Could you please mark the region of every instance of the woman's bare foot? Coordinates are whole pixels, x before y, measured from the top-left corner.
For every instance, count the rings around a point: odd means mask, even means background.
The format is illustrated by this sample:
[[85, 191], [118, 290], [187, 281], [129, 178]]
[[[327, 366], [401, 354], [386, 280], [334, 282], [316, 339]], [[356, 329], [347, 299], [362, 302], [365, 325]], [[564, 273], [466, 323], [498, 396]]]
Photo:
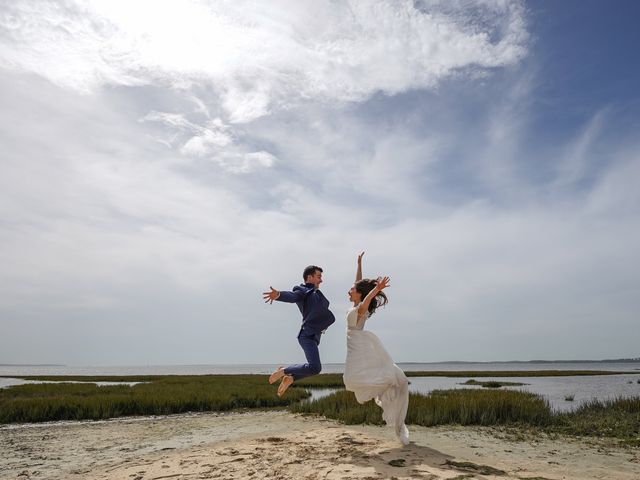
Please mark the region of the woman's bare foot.
[[277, 395], [280, 397], [282, 397], [288, 388], [293, 384], [294, 380], [294, 378], [290, 375], [284, 375], [281, 383], [280, 384], [278, 388]]
[[281, 365], [277, 370], [270, 375], [269, 379], [269, 383], [272, 384], [279, 380], [285, 375], [284, 370], [284, 369]]

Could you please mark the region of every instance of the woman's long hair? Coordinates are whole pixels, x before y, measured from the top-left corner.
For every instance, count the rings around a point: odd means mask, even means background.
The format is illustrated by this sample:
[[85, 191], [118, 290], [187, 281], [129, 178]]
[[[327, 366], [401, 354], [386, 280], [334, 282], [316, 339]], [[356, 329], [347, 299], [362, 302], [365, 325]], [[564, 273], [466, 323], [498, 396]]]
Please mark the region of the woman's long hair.
[[[378, 282], [374, 279], [363, 279], [355, 283], [355, 288], [357, 292], [361, 294], [363, 300], [376, 286]], [[369, 316], [375, 313], [376, 309], [387, 304], [388, 303], [388, 299], [384, 292], [380, 291], [371, 301], [368, 307]]]

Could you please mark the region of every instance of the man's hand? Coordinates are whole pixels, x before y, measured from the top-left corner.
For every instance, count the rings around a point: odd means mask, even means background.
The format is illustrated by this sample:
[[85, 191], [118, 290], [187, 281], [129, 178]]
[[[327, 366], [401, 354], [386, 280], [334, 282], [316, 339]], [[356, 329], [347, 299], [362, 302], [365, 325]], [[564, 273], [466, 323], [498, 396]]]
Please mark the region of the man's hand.
[[363, 257], [365, 253], [364, 251], [360, 253], [357, 258], [357, 263], [360, 264], [361, 264], [362, 260], [362, 256]]
[[263, 298], [265, 301], [265, 303], [269, 303], [270, 304], [280, 296], [280, 292], [276, 290], [272, 287], [270, 285], [270, 291], [264, 292], [263, 293]]

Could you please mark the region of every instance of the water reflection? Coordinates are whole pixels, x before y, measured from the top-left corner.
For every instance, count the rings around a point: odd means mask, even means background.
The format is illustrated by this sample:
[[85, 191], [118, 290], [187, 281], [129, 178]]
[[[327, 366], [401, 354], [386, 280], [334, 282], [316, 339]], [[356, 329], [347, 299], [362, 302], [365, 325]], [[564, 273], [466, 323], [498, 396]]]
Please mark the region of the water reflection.
[[328, 396], [337, 391], [342, 390], [337, 388], [306, 388], [311, 394], [311, 396], [303, 400], [303, 402], [310, 402]]

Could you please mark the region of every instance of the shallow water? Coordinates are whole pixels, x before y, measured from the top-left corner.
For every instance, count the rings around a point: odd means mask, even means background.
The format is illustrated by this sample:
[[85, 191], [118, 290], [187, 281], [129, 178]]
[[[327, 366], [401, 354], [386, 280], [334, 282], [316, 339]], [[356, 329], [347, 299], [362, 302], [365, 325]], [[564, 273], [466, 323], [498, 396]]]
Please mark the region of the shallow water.
[[[623, 397], [640, 396], [640, 374], [635, 374], [579, 376], [543, 377], [478, 377], [474, 379], [482, 381], [514, 382], [526, 384], [521, 386], [500, 387], [503, 389], [510, 389], [529, 392], [541, 395], [547, 399], [552, 409], [556, 411], [570, 411], [587, 402], [594, 399], [600, 400], [613, 399], [617, 397]], [[479, 386], [463, 385], [466, 381], [475, 378], [471, 376], [454, 378], [442, 377], [410, 377], [410, 392], [415, 393], [427, 394], [434, 390], [445, 389], [455, 389], [484, 388]], [[311, 401], [333, 393], [337, 389], [313, 389]], [[564, 398], [573, 396], [573, 401], [568, 401]]]
[[[481, 381], [499, 381], [525, 383], [527, 385], [519, 386], [501, 387], [501, 389], [508, 389], [531, 392], [544, 396], [549, 402], [552, 409], [559, 411], [569, 411], [592, 399], [604, 400], [624, 396], [640, 396], [640, 384], [636, 382], [640, 379], [640, 375], [629, 374], [623, 375], [548, 377], [488, 377], [476, 378]], [[471, 388], [481, 388], [461, 384], [474, 377], [449, 378], [435, 377], [410, 377], [410, 392], [426, 394], [436, 389]], [[568, 396], [574, 396], [574, 401], [569, 401], [564, 399]]]

